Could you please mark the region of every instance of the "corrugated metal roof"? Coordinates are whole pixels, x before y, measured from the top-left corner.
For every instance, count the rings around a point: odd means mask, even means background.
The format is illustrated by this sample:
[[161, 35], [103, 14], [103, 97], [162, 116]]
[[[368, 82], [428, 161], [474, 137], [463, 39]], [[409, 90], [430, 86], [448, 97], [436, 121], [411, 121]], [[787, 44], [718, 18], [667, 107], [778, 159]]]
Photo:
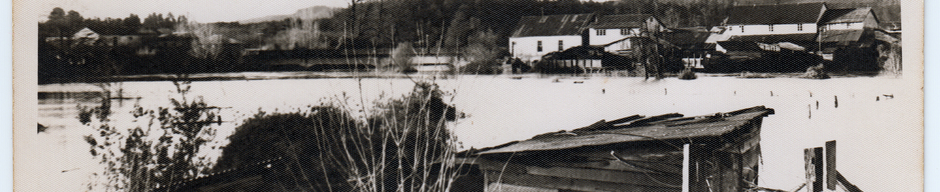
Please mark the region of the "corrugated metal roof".
[[730, 25], [768, 24], [782, 24], [805, 23], [817, 23], [818, 19], [822, 15], [823, 7], [825, 7], [825, 3], [804, 3], [800, 4], [761, 5], [738, 6], [732, 7], [727, 24]]
[[674, 31], [676, 32], [666, 33], [662, 33], [661, 36], [664, 39], [676, 45], [692, 45], [705, 43], [711, 34], [710, 32], [706, 31], [700, 31], [678, 30]]
[[812, 33], [806, 33], [802, 34], [795, 34], [773, 35], [759, 35], [737, 36], [732, 36], [726, 41], [742, 41], [755, 42], [768, 43], [791, 42], [816, 41], [816, 34]]
[[645, 20], [653, 16], [650, 14], [624, 14], [620, 15], [608, 15], [600, 16], [597, 21], [589, 26], [590, 28], [603, 29], [631, 28], [637, 28], [641, 27], [645, 24]]
[[589, 126], [571, 131], [564, 131], [544, 134], [536, 136], [528, 140], [512, 142], [482, 151], [478, 155], [517, 152], [559, 150], [590, 146], [597, 146], [624, 143], [658, 140], [715, 137], [724, 135], [736, 130], [746, 128], [748, 123], [755, 118], [760, 118], [774, 113], [773, 109], [758, 106], [736, 111], [711, 115], [692, 117], [684, 117], [680, 114], [669, 114], [638, 119], [628, 117], [623, 120], [616, 120], [608, 122], [602, 120]]
[[864, 8], [844, 9], [831, 9], [826, 11], [821, 20], [822, 23], [830, 24], [843, 23], [852, 23], [863, 22], [868, 15], [872, 13], [870, 7], [862, 7]]
[[517, 28], [511, 37], [547, 36], [559, 36], [580, 35], [582, 30], [586, 29], [586, 28], [593, 18], [593, 14], [567, 14], [565, 15], [528, 16], [526, 16], [521, 18], [517, 24]]
[[866, 30], [828, 30], [820, 32], [821, 38], [820, 36], [819, 42], [852, 42], [859, 41], [863, 35]]

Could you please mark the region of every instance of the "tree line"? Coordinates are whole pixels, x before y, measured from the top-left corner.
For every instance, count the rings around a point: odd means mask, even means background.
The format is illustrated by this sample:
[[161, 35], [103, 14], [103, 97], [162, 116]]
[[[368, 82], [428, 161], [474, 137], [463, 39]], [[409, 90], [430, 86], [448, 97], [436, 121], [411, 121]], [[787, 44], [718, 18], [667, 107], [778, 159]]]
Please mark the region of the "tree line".
[[79, 12], [72, 10], [65, 12], [63, 8], [56, 7], [50, 13], [47, 20], [39, 23], [39, 38], [70, 36], [77, 31], [87, 27], [100, 34], [125, 35], [135, 34], [142, 29], [151, 30], [155, 31], [161, 29], [174, 29], [180, 24], [188, 23], [188, 19], [185, 15], [175, 16], [171, 13], [164, 14], [160, 13], [151, 13], [142, 20], [138, 15], [132, 14], [124, 18], [84, 18]]

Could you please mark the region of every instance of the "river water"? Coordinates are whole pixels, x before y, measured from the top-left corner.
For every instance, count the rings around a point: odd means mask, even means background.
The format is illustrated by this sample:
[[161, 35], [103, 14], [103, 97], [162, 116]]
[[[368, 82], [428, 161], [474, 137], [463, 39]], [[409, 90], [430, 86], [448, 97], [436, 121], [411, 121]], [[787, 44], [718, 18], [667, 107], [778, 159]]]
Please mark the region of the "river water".
[[[775, 109], [776, 113], [764, 118], [761, 139], [763, 158], [759, 181], [760, 186], [791, 190], [804, 181], [803, 148], [822, 147], [825, 141], [838, 140], [838, 169], [847, 179], [866, 191], [907, 191], [914, 188], [922, 173], [922, 104], [920, 88], [914, 80], [892, 77], [858, 77], [817, 80], [790, 78], [746, 79], [730, 77], [703, 77], [689, 81], [672, 78], [656, 81], [630, 77], [552, 77], [524, 76], [520, 79], [506, 76], [462, 75], [432, 80], [427, 77], [403, 78], [366, 78], [360, 80], [349, 78], [205, 81], [193, 82], [189, 98], [201, 97], [210, 105], [222, 107], [220, 111], [224, 123], [216, 126], [219, 135], [213, 145], [224, 145], [226, 136], [242, 121], [258, 112], [293, 111], [327, 102], [337, 101], [368, 105], [380, 98], [398, 97], [410, 91], [417, 79], [434, 81], [448, 92], [449, 101], [468, 116], [451, 125], [464, 149], [489, 147], [551, 131], [568, 130], [588, 125], [602, 119], [610, 120], [635, 114], [654, 115], [677, 112], [690, 116], [723, 112], [761, 105]], [[78, 106], [97, 106], [100, 102], [100, 91], [106, 88], [127, 98], [112, 100], [113, 125], [120, 127], [136, 127], [129, 112], [136, 104], [148, 109], [170, 106], [169, 98], [178, 97], [175, 86], [168, 81], [111, 83], [106, 85], [78, 83], [39, 85], [38, 123], [50, 128], [32, 138], [16, 138], [31, 150], [27, 154], [37, 161], [16, 170], [29, 172], [27, 176], [38, 181], [58, 181], [53, 186], [45, 182], [35, 182], [16, 188], [26, 191], [86, 191], [85, 184], [95, 181], [91, 176], [104, 168], [88, 153], [89, 147], [81, 137], [93, 133], [92, 128], [78, 122]], [[208, 150], [206, 156], [217, 156], [218, 151]]]

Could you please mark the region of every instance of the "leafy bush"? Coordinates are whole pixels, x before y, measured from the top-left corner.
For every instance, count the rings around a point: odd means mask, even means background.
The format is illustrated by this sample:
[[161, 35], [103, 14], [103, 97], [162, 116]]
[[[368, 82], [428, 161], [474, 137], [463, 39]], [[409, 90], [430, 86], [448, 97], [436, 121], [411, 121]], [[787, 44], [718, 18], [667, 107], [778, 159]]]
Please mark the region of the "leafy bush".
[[[146, 124], [124, 130], [110, 125], [110, 92], [106, 92], [100, 107], [89, 108], [80, 106], [80, 121], [96, 129], [98, 134], [88, 135], [84, 138], [91, 146], [90, 153], [107, 166], [99, 177], [104, 177], [105, 183], [89, 183], [89, 190], [122, 191], [147, 191], [176, 182], [187, 180], [207, 171], [211, 163], [206, 161], [204, 157], [197, 157], [200, 148], [213, 139], [216, 131], [210, 124], [217, 123], [216, 107], [207, 105], [201, 98], [192, 99], [186, 97], [190, 82], [181, 82], [173, 81], [181, 98], [171, 98], [172, 107], [149, 110], [135, 104], [135, 110], [131, 112], [137, 122], [146, 122]], [[89, 116], [95, 115], [94, 122]]]
[[697, 77], [695, 73], [690, 69], [692, 68], [687, 68], [682, 70], [678, 78], [681, 79], [685, 80], [689, 80], [696, 79]]
[[397, 47], [391, 51], [390, 55], [391, 57], [389, 65], [385, 68], [393, 69], [399, 72], [406, 73], [410, 73], [418, 71], [413, 67], [411, 60], [412, 59], [411, 54], [413, 51], [413, 46], [409, 43], [399, 43]]
[[469, 63], [461, 68], [461, 71], [465, 73], [478, 74], [497, 74], [501, 72], [500, 63], [497, 59], [505, 55], [503, 52], [495, 47], [499, 47], [496, 43], [498, 36], [491, 30], [483, 32], [479, 32], [468, 38], [469, 45], [467, 46], [463, 56], [467, 59]]
[[404, 190], [427, 191], [446, 191], [456, 174], [454, 167], [455, 139], [446, 127], [444, 122], [455, 120], [458, 116], [454, 107], [444, 103], [443, 93], [436, 85], [428, 83], [418, 83], [412, 92], [402, 98], [377, 103], [372, 111], [367, 111], [368, 117], [355, 118], [343, 109], [344, 103], [326, 104], [300, 112], [269, 114], [260, 113], [237, 128], [235, 133], [229, 137], [231, 143], [225, 147], [215, 170], [219, 171], [269, 159], [288, 159], [282, 170], [275, 170], [274, 182], [263, 184], [265, 188], [273, 188], [294, 191], [399, 191]]

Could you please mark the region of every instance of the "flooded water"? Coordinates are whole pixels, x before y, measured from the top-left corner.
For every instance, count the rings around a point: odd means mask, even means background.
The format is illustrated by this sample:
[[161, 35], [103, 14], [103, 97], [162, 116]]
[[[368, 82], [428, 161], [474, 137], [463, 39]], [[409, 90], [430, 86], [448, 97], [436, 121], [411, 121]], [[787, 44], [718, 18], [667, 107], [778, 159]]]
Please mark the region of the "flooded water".
[[[803, 148], [822, 147], [825, 141], [838, 140], [838, 169], [847, 179], [866, 191], [909, 191], [920, 178], [922, 150], [922, 106], [919, 86], [916, 81], [890, 77], [863, 77], [817, 80], [786, 78], [756, 79], [742, 79], [730, 77], [702, 77], [691, 81], [671, 79], [645, 81], [641, 78], [575, 77], [545, 77], [527, 76], [517, 79], [506, 76], [462, 76], [433, 80], [450, 93], [451, 103], [469, 116], [452, 125], [453, 130], [465, 149], [486, 147], [529, 138], [539, 133], [583, 127], [604, 118], [608, 120], [636, 114], [653, 115], [677, 112], [690, 116], [723, 112], [760, 105], [775, 109], [776, 113], [764, 118], [761, 139], [763, 158], [759, 181], [759, 186], [791, 190], [804, 181]], [[193, 82], [190, 97], [201, 97], [210, 105], [223, 107], [220, 112], [224, 123], [215, 126], [219, 131], [216, 145], [224, 145], [226, 136], [242, 121], [259, 111], [292, 111], [330, 101], [338, 100], [368, 105], [374, 100], [408, 93], [414, 84], [411, 78], [386, 79], [370, 78], [360, 80], [345, 78], [340, 79], [241, 80]], [[33, 181], [32, 186], [21, 186], [27, 191], [85, 191], [92, 174], [103, 169], [89, 154], [89, 147], [81, 137], [92, 133], [92, 129], [78, 122], [78, 106], [98, 106], [103, 85], [74, 83], [39, 85], [39, 124], [49, 128], [24, 142], [37, 162], [28, 167], [17, 167], [17, 171], [28, 171], [36, 180], [59, 181], [55, 186]], [[150, 109], [169, 106], [169, 98], [178, 96], [171, 82], [122, 82], [104, 88], [116, 93], [119, 89], [124, 99], [111, 100], [115, 120], [112, 125], [129, 128], [135, 126], [129, 113], [135, 104]], [[208, 151], [209, 156], [216, 155], [217, 151]]]

